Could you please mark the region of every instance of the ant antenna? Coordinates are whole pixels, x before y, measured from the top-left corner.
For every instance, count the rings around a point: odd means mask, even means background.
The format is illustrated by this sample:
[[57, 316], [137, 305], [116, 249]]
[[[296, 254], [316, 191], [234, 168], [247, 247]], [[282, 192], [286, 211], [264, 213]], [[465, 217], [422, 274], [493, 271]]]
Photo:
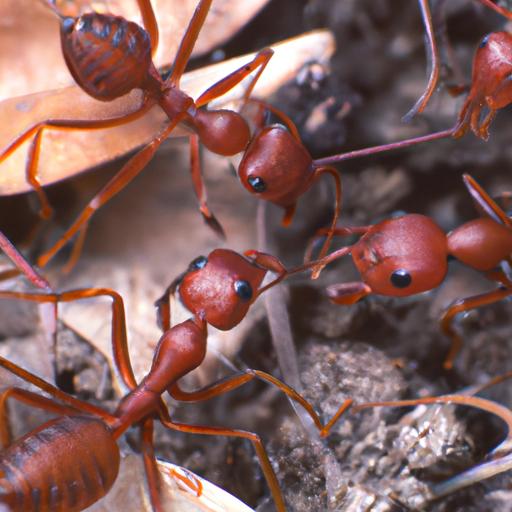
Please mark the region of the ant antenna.
[[43, 4], [50, 8], [50, 10], [62, 20], [66, 17], [62, 15], [62, 14], [58, 9], [56, 5], [56, 1], [54, 0], [40, 0]]

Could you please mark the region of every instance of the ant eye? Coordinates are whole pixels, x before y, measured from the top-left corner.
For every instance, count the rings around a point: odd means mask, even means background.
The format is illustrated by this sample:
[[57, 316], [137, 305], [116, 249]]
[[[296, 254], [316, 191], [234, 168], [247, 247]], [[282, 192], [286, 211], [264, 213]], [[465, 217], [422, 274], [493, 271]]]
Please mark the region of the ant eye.
[[253, 294], [252, 288], [249, 282], [248, 282], [244, 280], [237, 280], [234, 284], [234, 288], [236, 293], [242, 300], [247, 301], [251, 299]]
[[62, 28], [65, 33], [69, 33], [73, 30], [75, 22], [75, 19], [71, 17], [67, 17], [62, 20]]
[[390, 280], [393, 285], [397, 288], [405, 288], [411, 284], [412, 280], [411, 276], [406, 270], [402, 269], [398, 269], [391, 274]]
[[251, 176], [248, 178], [248, 182], [255, 192], [260, 193], [264, 192], [266, 189], [266, 185], [264, 181], [264, 180], [259, 177], [255, 176]]
[[491, 34], [487, 34], [481, 41], [479, 45], [479, 48], [482, 48], [486, 46], [490, 37]]
[[208, 259], [204, 256], [199, 256], [193, 260], [189, 266], [189, 270], [194, 270], [201, 269], [207, 265]]

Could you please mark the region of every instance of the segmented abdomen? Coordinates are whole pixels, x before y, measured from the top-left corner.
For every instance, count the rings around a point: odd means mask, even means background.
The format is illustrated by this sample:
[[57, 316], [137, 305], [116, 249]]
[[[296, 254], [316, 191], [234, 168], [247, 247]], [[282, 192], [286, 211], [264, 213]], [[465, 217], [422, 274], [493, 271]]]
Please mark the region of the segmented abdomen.
[[9, 510], [16, 512], [79, 512], [92, 504], [107, 493], [115, 481], [119, 468], [119, 450], [107, 426], [101, 421], [92, 417], [82, 416], [58, 418], [44, 424], [12, 444], [0, 453], [0, 510], [4, 510], [3, 505]]
[[69, 69], [78, 84], [90, 95], [99, 100], [109, 101], [125, 94], [136, 88], [141, 88], [146, 80], [151, 62], [151, 48], [149, 36], [142, 27], [121, 17], [96, 13], [87, 13], [75, 19], [67, 18], [62, 21], [61, 34], [62, 50]]

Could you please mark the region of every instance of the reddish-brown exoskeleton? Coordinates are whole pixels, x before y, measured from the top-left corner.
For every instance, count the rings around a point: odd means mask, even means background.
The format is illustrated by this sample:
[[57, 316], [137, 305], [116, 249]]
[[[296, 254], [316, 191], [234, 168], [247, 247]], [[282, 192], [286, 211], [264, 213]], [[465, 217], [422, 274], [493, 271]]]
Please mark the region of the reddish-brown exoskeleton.
[[[62, 17], [50, 0], [46, 1], [61, 18], [61, 31], [62, 51], [70, 71], [80, 87], [91, 96], [101, 101], [111, 101], [137, 88], [144, 92], [143, 100], [136, 110], [116, 118], [86, 121], [66, 120], [47, 120], [29, 127], [0, 153], [0, 161], [6, 158], [26, 141], [32, 139], [26, 166], [27, 179], [39, 196], [42, 216], [47, 218], [51, 213], [51, 208], [37, 177], [37, 165], [42, 135], [46, 129], [68, 130], [73, 129], [83, 130], [105, 128], [127, 123], [142, 115], [155, 105], [159, 105], [169, 117], [167, 125], [158, 135], [135, 155], [89, 203], [72, 226], [51, 249], [40, 258], [40, 266], [44, 266], [55, 253], [76, 234], [81, 233], [75, 250], [79, 253], [89, 220], [96, 210], [126, 186], [146, 165], [159, 147], [179, 122], [190, 128], [192, 146], [196, 147], [199, 141], [212, 151], [222, 155], [233, 155], [244, 150], [250, 139], [249, 125], [239, 113], [229, 110], [208, 110], [202, 107], [231, 89], [254, 71], [255, 75], [246, 90], [248, 96], [273, 53], [269, 48], [261, 50], [252, 60], [210, 87], [195, 100], [180, 89], [180, 80], [184, 72], [198, 35], [210, 8], [212, 0], [200, 0], [180, 45], [169, 77], [163, 79], [151, 60], [157, 46], [158, 32], [150, 0], [138, 0], [146, 30], [135, 23], [111, 14], [88, 13], [76, 18]], [[192, 174], [194, 186], [200, 201], [200, 209], [206, 221], [217, 231], [223, 231], [207, 206], [198, 160], [192, 158]]]
[[[495, 32], [484, 37], [476, 50], [473, 62], [472, 80], [470, 91], [459, 114], [457, 124], [453, 132], [454, 137], [460, 137], [465, 134], [470, 126], [474, 134], [484, 140], [488, 140], [488, 128], [498, 110], [508, 105], [512, 100], [512, 89], [509, 83], [512, 70], [511, 64], [512, 52], [512, 36], [506, 32]], [[440, 71], [440, 62], [438, 49], [434, 37], [434, 29], [428, 0], [419, 0], [428, 45], [429, 57], [431, 68], [428, 84], [423, 94], [403, 119], [409, 120], [418, 113], [423, 111], [435, 90], [438, 82]], [[490, 0], [478, 0], [483, 4], [508, 19], [512, 21], [512, 12], [494, 3]], [[489, 109], [485, 117], [481, 122], [480, 117], [484, 108]]]
[[[208, 207], [199, 162], [199, 141], [216, 154], [231, 155], [245, 151], [239, 170], [239, 176], [246, 189], [257, 197], [273, 202], [285, 209], [284, 224], [290, 223], [297, 200], [324, 173], [330, 174], [335, 179], [336, 203], [332, 226], [336, 223], [341, 201], [341, 184], [337, 171], [327, 165], [335, 162], [450, 136], [450, 130], [417, 138], [317, 160], [313, 160], [303, 145], [291, 120], [277, 109], [259, 101], [262, 106], [274, 112], [288, 128], [289, 132], [277, 125], [259, 128], [252, 138], [247, 121], [237, 112], [229, 110], [208, 110], [204, 108], [209, 102], [225, 93], [255, 71], [243, 97], [242, 104], [248, 103], [251, 92], [273, 53], [269, 48], [261, 50], [252, 60], [212, 86], [194, 101], [178, 87], [199, 32], [210, 8], [211, 0], [200, 0], [178, 50], [170, 76], [163, 80], [151, 60], [151, 52], [155, 50], [158, 32], [149, 0], [137, 0], [148, 32], [141, 27], [118, 16], [93, 13], [85, 14], [76, 19], [61, 17], [62, 49], [70, 71], [81, 88], [96, 99], [110, 101], [136, 88], [144, 90], [144, 99], [137, 110], [118, 118], [94, 121], [47, 120], [28, 128], [0, 153], [0, 161], [6, 158], [24, 142], [32, 138], [26, 169], [27, 179], [39, 195], [44, 216], [48, 216], [51, 210], [37, 176], [37, 164], [42, 134], [45, 129], [91, 129], [108, 127], [126, 123], [144, 114], [148, 109], [157, 104], [168, 114], [168, 124], [159, 135], [136, 154], [88, 204], [78, 218], [56, 243], [38, 259], [39, 266], [44, 267], [57, 252], [78, 233], [78, 238], [70, 260], [71, 267], [79, 256], [89, 221], [94, 213], [139, 174], [165, 139], [179, 122], [190, 129], [191, 166], [194, 188], [200, 204], [200, 210], [208, 224], [222, 234], [222, 228]], [[327, 251], [330, 237], [327, 237], [323, 254]]]
[[[48, 393], [52, 400], [23, 389], [9, 387], [0, 397], [1, 425], [5, 427], [5, 404], [8, 397], [62, 416], [42, 425], [11, 445], [6, 428], [0, 428], [1, 441], [10, 445], [0, 453], [0, 503], [20, 511], [39, 509], [71, 512], [84, 509], [106, 494], [116, 479], [120, 456], [116, 441], [130, 426], [138, 424], [152, 507], [156, 512], [164, 510], [159, 493], [159, 477], [152, 444], [153, 424], [155, 416], [168, 429], [204, 435], [222, 435], [248, 439], [253, 444], [278, 510], [284, 512], [285, 506], [276, 477], [259, 436], [251, 432], [217, 427], [183, 424], [173, 421], [161, 395], [167, 391], [177, 401], [201, 401], [226, 393], [254, 379], [259, 379], [274, 385], [305, 408], [323, 437], [351, 403], [348, 399], [332, 419], [324, 426], [310, 404], [290, 387], [266, 373], [256, 370], [247, 370], [199, 390], [190, 392], [180, 389], [179, 379], [200, 365], [206, 353], [208, 324], [223, 330], [230, 330], [244, 318], [251, 305], [262, 292], [291, 274], [307, 267], [299, 267], [288, 272], [275, 257], [252, 251], [248, 259], [230, 250], [216, 249], [207, 257], [196, 258], [185, 273], [173, 282], [158, 304], [158, 317], [164, 332], [157, 345], [150, 370], [140, 383], [136, 382], [128, 353], [123, 300], [114, 290], [99, 288], [83, 289], [60, 293], [0, 291], [0, 298], [18, 299], [55, 304], [94, 297], [106, 296], [112, 298], [112, 342], [114, 363], [124, 383], [130, 391], [123, 398], [113, 414], [74, 398], [0, 357], [0, 365]], [[170, 320], [169, 294], [178, 290], [183, 302], [193, 315], [190, 319], [171, 327]], [[277, 277], [265, 286], [260, 286], [268, 270], [278, 273]]]
[[[505, 32], [495, 32], [485, 36], [480, 43], [474, 56], [471, 88], [459, 115], [458, 122], [455, 128], [454, 136], [459, 137], [465, 134], [470, 127], [475, 135], [485, 140], [489, 137], [488, 129], [498, 110], [507, 106], [512, 102], [512, 34]], [[483, 109], [487, 110], [485, 117], [481, 119]]]
[[433, 289], [441, 284], [447, 273], [449, 255], [470, 267], [484, 273], [491, 280], [499, 284], [498, 288], [484, 294], [460, 300], [451, 305], [442, 315], [441, 324], [444, 333], [452, 339], [452, 347], [444, 363], [445, 368], [451, 368], [462, 343], [462, 339], [452, 325], [454, 317], [459, 313], [496, 302], [512, 294], [512, 284], [507, 271], [497, 269], [502, 262], [510, 262], [512, 251], [512, 221], [488, 194], [468, 175], [464, 175], [464, 182], [483, 217], [468, 222], [447, 234], [430, 218], [420, 214], [408, 214], [369, 226], [337, 228], [336, 235], [361, 234], [361, 238], [353, 245], [339, 249], [326, 257], [321, 266], [350, 253], [363, 281], [328, 286], [327, 292], [330, 299], [337, 304], [352, 304], [372, 293], [388, 296], [405, 297]]

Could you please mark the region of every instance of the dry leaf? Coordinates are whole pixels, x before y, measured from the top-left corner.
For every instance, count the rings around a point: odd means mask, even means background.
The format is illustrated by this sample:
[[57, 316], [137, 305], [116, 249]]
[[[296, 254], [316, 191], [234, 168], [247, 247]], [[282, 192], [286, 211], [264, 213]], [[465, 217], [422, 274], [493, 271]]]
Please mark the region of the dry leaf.
[[[163, 481], [163, 503], [165, 511], [174, 512], [252, 512], [252, 509], [236, 498], [210, 482], [176, 465], [162, 461], [158, 461], [158, 465]], [[145, 488], [145, 472], [140, 456], [128, 455], [121, 460], [121, 466], [119, 475], [113, 487], [105, 498], [87, 509], [88, 512], [110, 512], [114, 510], [122, 510], [126, 512], [153, 512]], [[198, 496], [172, 476], [173, 470], [190, 479], [196, 479], [202, 484], [202, 494]]]
[[[48, 130], [44, 134], [39, 165], [39, 172], [42, 185], [50, 184], [123, 155], [147, 142], [158, 133], [166, 119], [160, 108], [156, 106], [142, 118], [127, 125], [104, 130], [80, 131], [67, 131]], [[119, 100], [105, 103], [93, 99], [75, 86], [64, 89], [44, 92], [6, 100], [0, 103], [0, 118], [10, 120], [0, 125], [0, 148], [4, 148], [19, 134], [35, 123], [49, 118], [58, 119], [106, 119], [134, 109], [141, 99], [141, 91], [135, 91]], [[261, 97], [268, 96], [285, 82], [293, 78], [306, 62], [326, 62], [334, 51], [334, 39], [328, 31], [316, 31], [272, 46], [276, 52], [255, 88], [255, 95]], [[251, 54], [213, 65], [188, 73], [183, 77], [182, 84], [185, 91], [194, 98], [219, 79], [251, 59]], [[29, 191], [30, 187], [26, 183], [24, 171], [28, 141], [0, 165], [0, 196]], [[240, 95], [243, 88], [243, 84], [214, 105], [220, 105]], [[185, 131], [176, 129], [173, 136], [182, 136]]]
[[[6, 78], [0, 81], [0, 99], [64, 87], [73, 84], [73, 80], [62, 57], [58, 19], [45, 4], [44, 0], [1, 0], [0, 5], [0, 68]], [[210, 12], [194, 50], [194, 56], [209, 51], [230, 38], [266, 4], [269, 0], [245, 0], [241, 2], [233, 0], [214, 0]], [[170, 64], [176, 52], [182, 34], [199, 0], [152, 0], [160, 32], [160, 42], [155, 61], [158, 66]], [[62, 0], [57, 4], [66, 15], [75, 16], [80, 13], [94, 10], [114, 13], [136, 22], [141, 23], [136, 0], [74, 0], [73, 2]]]

